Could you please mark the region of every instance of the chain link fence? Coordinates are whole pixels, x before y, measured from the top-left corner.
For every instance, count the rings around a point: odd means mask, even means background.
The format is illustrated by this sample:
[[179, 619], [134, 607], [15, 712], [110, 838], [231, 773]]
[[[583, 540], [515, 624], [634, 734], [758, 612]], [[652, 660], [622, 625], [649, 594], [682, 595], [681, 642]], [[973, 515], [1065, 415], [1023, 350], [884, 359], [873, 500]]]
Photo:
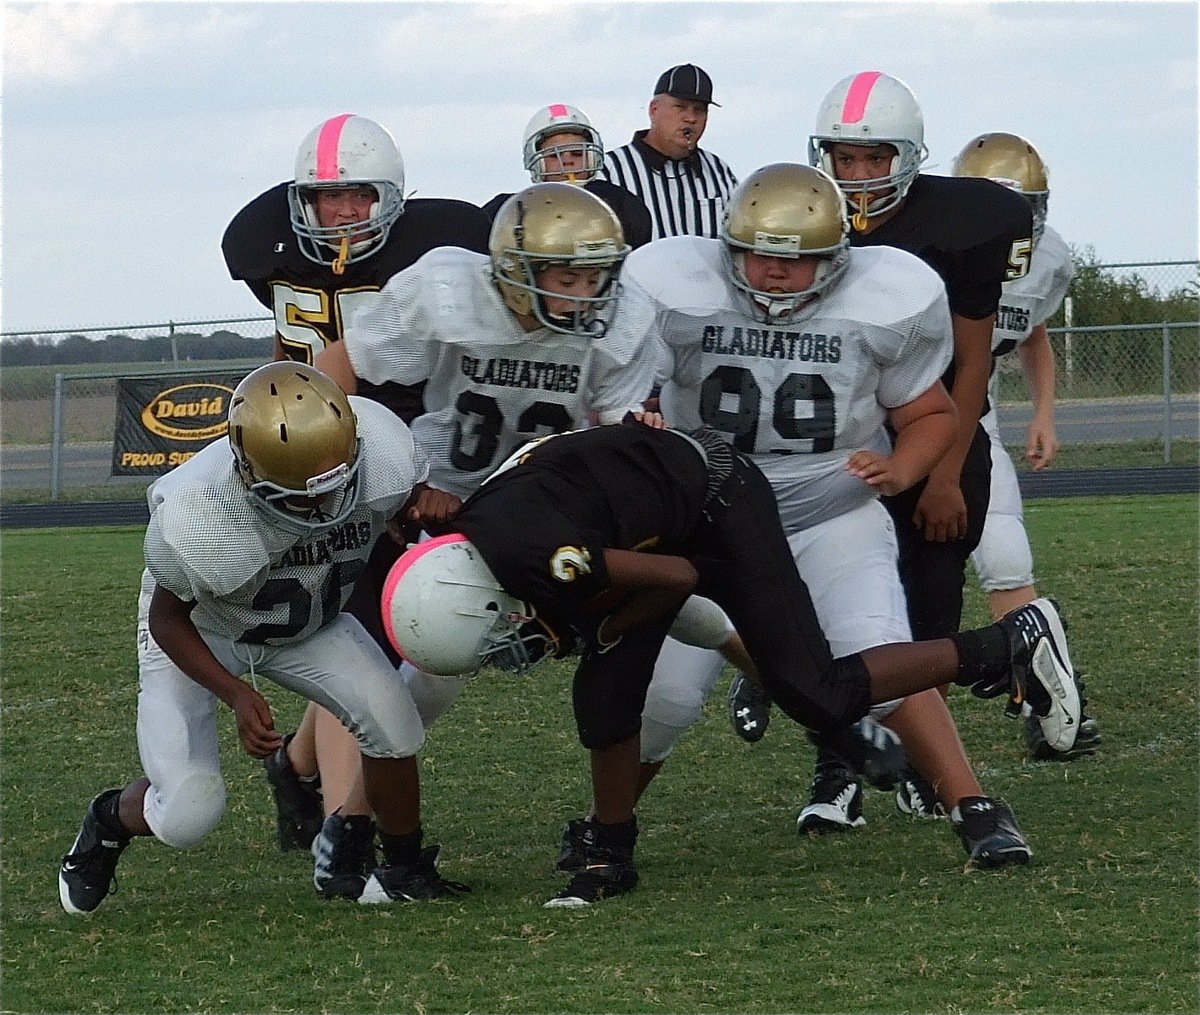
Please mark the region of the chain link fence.
[[[1190, 261], [1119, 265], [1088, 265], [1078, 272], [1068, 300], [1048, 325], [1056, 360], [1059, 433], [1063, 446], [1153, 441], [1162, 452], [1162, 461], [1170, 462], [1172, 441], [1200, 439], [1200, 330], [1197, 326], [1200, 286], [1200, 262]], [[14, 365], [5, 353], [0, 378], [0, 444], [3, 448], [3, 482], [6, 490], [50, 491], [55, 499], [61, 490], [111, 488], [113, 499], [136, 499], [147, 479], [109, 476], [116, 411], [115, 389], [117, 378], [248, 370], [272, 358], [274, 338], [273, 318], [265, 317], [173, 322], [128, 327], [0, 334], [0, 338], [56, 347], [60, 360], [71, 344], [80, 355], [97, 351], [88, 334], [101, 335], [130, 353], [125, 361]], [[1022, 446], [1031, 405], [1016, 355], [1000, 362], [1000, 411], [1006, 443]]]

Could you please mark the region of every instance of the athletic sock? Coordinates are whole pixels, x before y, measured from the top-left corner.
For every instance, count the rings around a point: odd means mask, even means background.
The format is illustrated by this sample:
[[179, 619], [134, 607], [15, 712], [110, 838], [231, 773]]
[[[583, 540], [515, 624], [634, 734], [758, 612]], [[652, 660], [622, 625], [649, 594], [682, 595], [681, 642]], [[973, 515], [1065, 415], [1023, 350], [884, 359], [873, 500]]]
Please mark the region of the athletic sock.
[[394, 835], [379, 830], [379, 837], [385, 866], [413, 866], [419, 858], [423, 841], [423, 829], [419, 826], [415, 831], [402, 835]]

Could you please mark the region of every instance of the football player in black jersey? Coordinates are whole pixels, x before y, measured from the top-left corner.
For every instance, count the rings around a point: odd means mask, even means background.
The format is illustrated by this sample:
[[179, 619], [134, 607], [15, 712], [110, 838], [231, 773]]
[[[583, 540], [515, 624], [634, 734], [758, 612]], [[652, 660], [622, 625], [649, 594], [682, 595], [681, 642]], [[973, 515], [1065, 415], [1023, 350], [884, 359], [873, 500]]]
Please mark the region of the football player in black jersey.
[[[899, 698], [953, 680], [985, 698], [1008, 694], [1011, 709], [1027, 697], [1055, 734], [1070, 736], [1078, 719], [1057, 611], [1046, 599], [1021, 609], [994, 625], [933, 641], [881, 645], [835, 660], [819, 625], [810, 596], [792, 558], [771, 487], [757, 466], [709, 429], [686, 434], [661, 428], [661, 417], [648, 412], [623, 423], [545, 437], [517, 449], [444, 525], [425, 527], [448, 535], [410, 550], [393, 571], [385, 608], [390, 628], [403, 650], [432, 672], [451, 674], [486, 664], [521, 670], [547, 655], [580, 654], [572, 689], [579, 741], [590, 751], [595, 811], [574, 863], [558, 865], [575, 872], [568, 886], [546, 904], [552, 907], [580, 907], [631, 890], [639, 880], [632, 856], [638, 829], [634, 812], [641, 772], [639, 741], [641, 714], [658, 652], [681, 605], [693, 592], [716, 601], [731, 617], [771, 694], [791, 719], [829, 735], [858, 763], [874, 763], [881, 778], [891, 757], [876, 725], [862, 722], [870, 704]], [[1067, 699], [1055, 698], [1055, 687], [1066, 687]]]
[[[900, 570], [914, 639], [945, 637], [960, 628], [967, 557], [979, 542], [987, 512], [990, 481], [990, 442], [979, 421], [985, 411], [992, 331], [1003, 283], [1027, 274], [1033, 247], [1032, 210], [1020, 195], [988, 180], [941, 177], [919, 173], [926, 156], [922, 113], [910, 89], [898, 79], [874, 70], [843, 78], [823, 99], [809, 143], [809, 162], [826, 170], [841, 186], [852, 218], [851, 245], [893, 245], [921, 257], [944, 279], [952, 315], [955, 360], [942, 378], [958, 409], [959, 419], [955, 442], [926, 479], [903, 493], [882, 499], [895, 520], [900, 548]], [[935, 813], [937, 797], [932, 788], [914, 772], [901, 788], [900, 807], [918, 813]], [[821, 751], [817, 761], [827, 777], [838, 762], [831, 751]], [[838, 779], [824, 778], [825, 796], [837, 795]], [[809, 806], [831, 802], [814, 798]]]
[[[345, 113], [322, 122], [306, 135], [299, 147], [293, 177], [256, 197], [235, 215], [222, 238], [222, 249], [231, 277], [244, 281], [256, 298], [272, 311], [276, 322], [276, 360], [289, 359], [311, 364], [322, 349], [340, 340], [352, 313], [371, 302], [389, 279], [435, 247], [455, 246], [486, 254], [491, 222], [476, 205], [455, 199], [406, 199], [403, 159], [391, 134], [374, 120]], [[365, 830], [368, 810], [358, 781], [358, 744], [332, 714], [313, 705], [285, 747], [265, 761], [278, 812], [278, 839], [281, 849], [308, 849], [322, 822], [321, 799], [317, 792], [319, 738], [324, 808], [332, 813], [350, 794], [357, 794], [342, 811]], [[378, 606], [381, 583], [402, 547], [387, 533], [379, 540], [347, 606], [397, 666], [400, 660], [381, 629]], [[363, 384], [357, 393], [382, 403], [408, 423], [422, 411], [422, 386]]]
[[[526, 126], [523, 144], [523, 163], [533, 182], [567, 182], [581, 185], [607, 203], [621, 222], [626, 242], [634, 250], [652, 239], [652, 220], [648, 209], [637, 195], [597, 175], [602, 167], [604, 150], [600, 135], [581, 111], [570, 105], [555, 103], [538, 110]], [[491, 220], [512, 194], [500, 193], [483, 205], [483, 210]]]

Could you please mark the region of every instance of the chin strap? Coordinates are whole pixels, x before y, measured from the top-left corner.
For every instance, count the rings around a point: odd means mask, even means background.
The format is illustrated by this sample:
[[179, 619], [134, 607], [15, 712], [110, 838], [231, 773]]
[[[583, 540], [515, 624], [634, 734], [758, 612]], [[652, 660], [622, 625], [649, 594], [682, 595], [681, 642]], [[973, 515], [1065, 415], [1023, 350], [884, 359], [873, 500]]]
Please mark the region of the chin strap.
[[343, 274], [350, 255], [350, 232], [348, 231], [342, 234], [339, 252], [332, 265], [332, 270], [334, 274], [339, 276]]

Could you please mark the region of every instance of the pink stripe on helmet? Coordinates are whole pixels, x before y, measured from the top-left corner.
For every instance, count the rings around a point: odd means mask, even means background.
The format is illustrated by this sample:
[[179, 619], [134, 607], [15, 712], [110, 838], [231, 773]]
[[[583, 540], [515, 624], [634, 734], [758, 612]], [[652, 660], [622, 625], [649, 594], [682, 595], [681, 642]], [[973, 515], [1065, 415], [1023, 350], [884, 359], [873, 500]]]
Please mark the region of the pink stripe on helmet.
[[861, 121], [865, 113], [870, 94], [876, 81], [882, 76], [882, 72], [874, 71], [860, 72], [852, 82], [848, 91], [841, 118], [844, 123], [855, 123]]
[[449, 533], [420, 543], [404, 552], [393, 564], [386, 578], [381, 595], [381, 609], [383, 625], [389, 641], [399, 654], [404, 657], [394, 626], [394, 619], [391, 604], [397, 586], [408, 570], [425, 555], [432, 550], [450, 543], [467, 542], [467, 537], [460, 533]]
[[341, 137], [345, 123], [354, 115], [347, 113], [331, 118], [323, 124], [317, 141], [316, 162], [316, 180], [339, 180], [339, 162], [338, 157]]
[[569, 115], [569, 107], [564, 104], [551, 104], [549, 107], [549, 112], [552, 117], [564, 117]]

